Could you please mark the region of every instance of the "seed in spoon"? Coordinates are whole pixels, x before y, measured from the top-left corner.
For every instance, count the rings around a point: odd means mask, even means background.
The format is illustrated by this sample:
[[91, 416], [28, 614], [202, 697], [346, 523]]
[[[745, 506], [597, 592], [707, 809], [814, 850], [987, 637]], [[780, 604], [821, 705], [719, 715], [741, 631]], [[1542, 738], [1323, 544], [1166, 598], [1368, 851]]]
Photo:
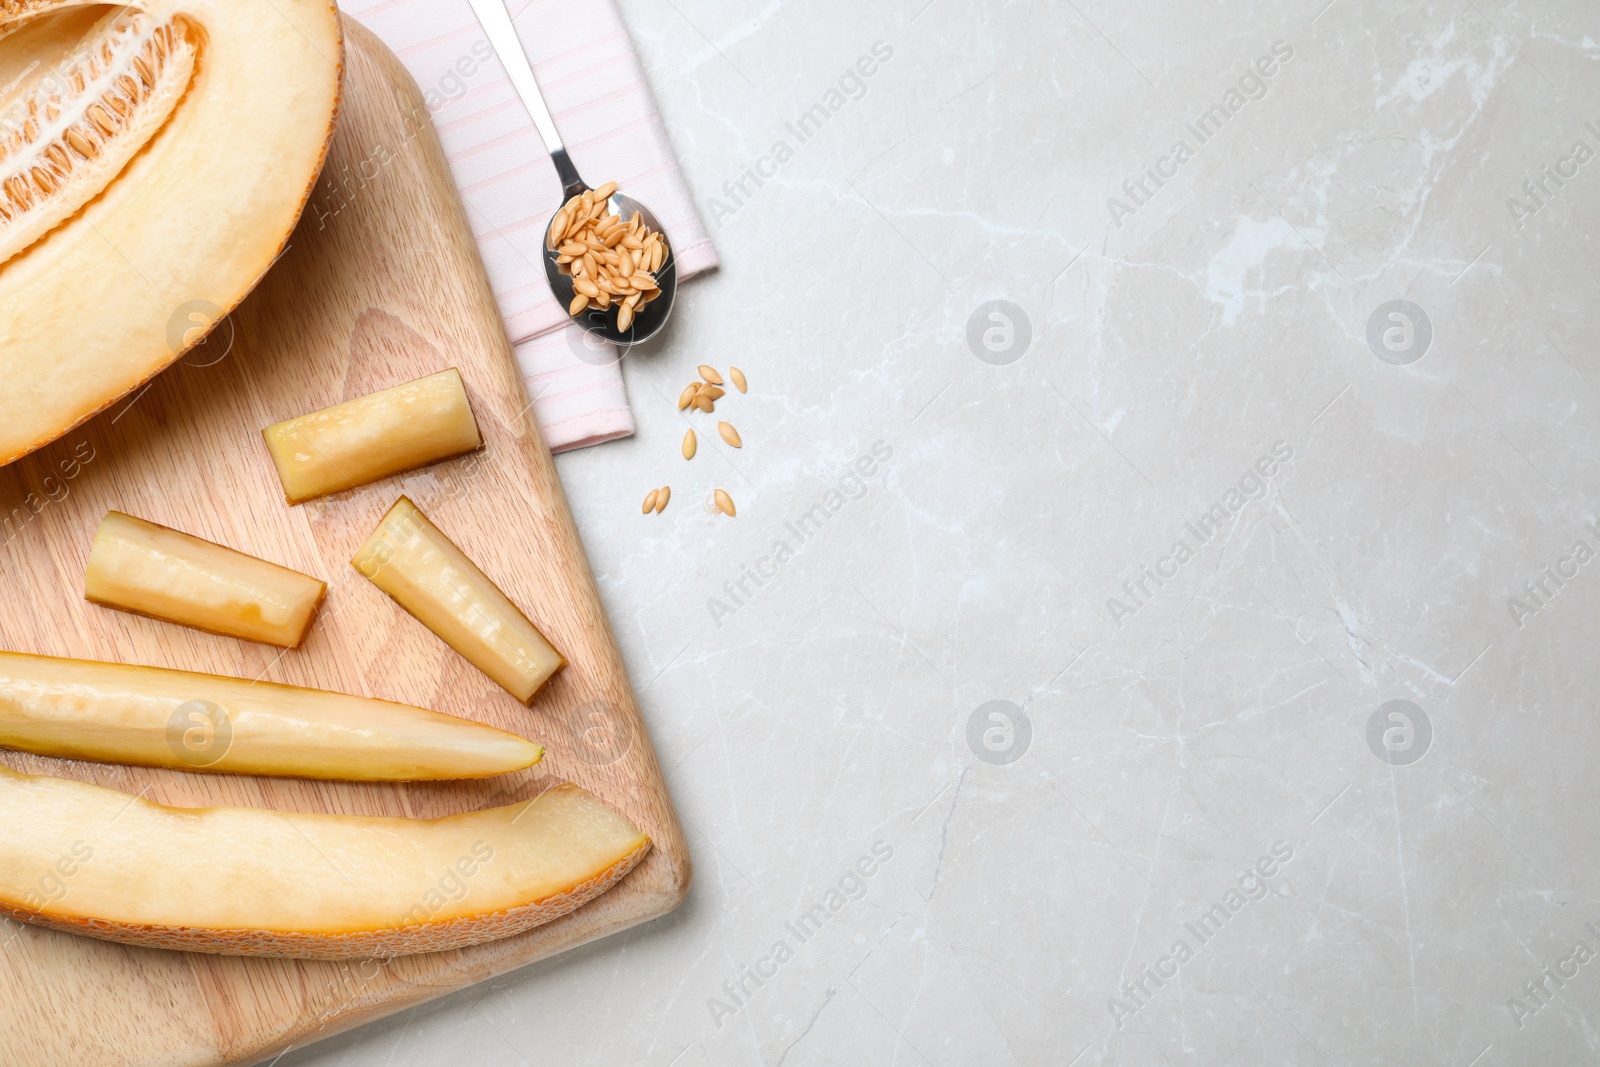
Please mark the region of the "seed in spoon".
[[589, 301], [589, 297], [581, 292], [575, 295], [569, 306], [569, 314], [575, 316], [585, 309]]
[[694, 399], [698, 392], [698, 383], [691, 383], [680, 395], [678, 406], [679, 410], [685, 410]]
[[682, 442], [682, 451], [683, 457], [687, 460], [692, 459], [696, 453], [697, 447], [697, 440], [695, 432], [692, 428], [687, 430]]
[[657, 499], [658, 501], [659, 490], [653, 489], [647, 495], [644, 499], [641, 511], [644, 514], [649, 514], [656, 509]]
[[725, 514], [731, 517], [737, 516], [735, 506], [730, 496], [723, 490], [719, 488], [715, 490], [714, 497], [717, 508]]
[[663, 486], [658, 491], [659, 495], [656, 501], [654, 510], [657, 513], [663, 512], [670, 498], [671, 492], [670, 486]]
[[723, 380], [718, 372], [713, 368], [708, 365], [702, 365], [698, 367], [698, 372], [705, 381], [713, 385], [719, 385], [723, 384]]
[[748, 389], [746, 377], [742, 371], [737, 367], [730, 367], [729, 376], [734, 385], [742, 394], [747, 393]]
[[742, 446], [742, 440], [739, 434], [730, 423], [724, 421], [718, 423], [718, 431], [723, 440], [730, 445], [737, 448]]

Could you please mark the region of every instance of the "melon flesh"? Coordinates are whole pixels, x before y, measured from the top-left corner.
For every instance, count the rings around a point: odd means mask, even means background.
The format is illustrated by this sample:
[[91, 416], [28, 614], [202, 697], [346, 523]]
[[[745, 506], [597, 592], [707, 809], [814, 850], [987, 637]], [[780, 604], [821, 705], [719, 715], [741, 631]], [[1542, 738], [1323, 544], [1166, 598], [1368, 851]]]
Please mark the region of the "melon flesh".
[[643, 858], [651, 842], [626, 819], [577, 786], [562, 784], [529, 801], [436, 819], [294, 813], [242, 808], [173, 808], [73, 780], [0, 771], [0, 913], [38, 925], [141, 946], [229, 954], [325, 958], [381, 957], [458, 948], [517, 933], [566, 913], [609, 889]]
[[326, 592], [326, 583], [302, 573], [166, 527], [112, 510], [102, 521], [94, 539], [85, 572], [85, 597], [91, 602], [224, 635], [291, 648], [301, 645]]
[[529, 704], [540, 689], [567, 661], [505, 593], [404, 495], [392, 507], [352, 559], [352, 565], [434, 633], [524, 704]]
[[283, 248], [312, 190], [330, 140], [341, 82], [342, 44], [337, 13], [330, 0], [156, 0], [131, 7], [89, 6], [74, 3], [0, 2], [0, 72], [12, 72], [0, 95], [0, 381], [0, 464], [47, 443], [131, 391], [191, 347], [254, 286]]
[[48, 756], [213, 772], [370, 781], [407, 781], [489, 777], [527, 768], [542, 759], [542, 746], [491, 726], [405, 704], [330, 691], [145, 666], [0, 652], [0, 746]]
[[454, 368], [270, 426], [262, 432], [290, 505], [355, 487], [481, 448], [482, 441], [460, 373]]

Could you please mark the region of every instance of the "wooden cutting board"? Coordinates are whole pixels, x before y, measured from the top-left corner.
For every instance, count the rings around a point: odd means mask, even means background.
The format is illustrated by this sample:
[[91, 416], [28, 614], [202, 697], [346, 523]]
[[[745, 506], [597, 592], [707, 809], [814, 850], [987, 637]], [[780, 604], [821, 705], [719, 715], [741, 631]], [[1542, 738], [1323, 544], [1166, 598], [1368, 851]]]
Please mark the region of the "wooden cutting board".
[[[15, 770], [80, 778], [165, 803], [429, 817], [524, 799], [558, 778], [579, 783], [637, 823], [655, 842], [651, 854], [618, 888], [570, 915], [517, 937], [454, 952], [354, 963], [252, 959], [134, 949], [8, 922], [0, 923], [0, 1061], [9, 1066], [247, 1064], [661, 915], [683, 900], [691, 874], [687, 850], [551, 458], [532, 418], [483, 267], [421, 96], [404, 68], [370, 32], [347, 20], [346, 92], [331, 157], [290, 247], [253, 295], [198, 348], [140, 392], [0, 475], [0, 648], [149, 664], [341, 690], [419, 704], [521, 733], [548, 745], [542, 766], [483, 784], [365, 785], [193, 774], [0, 754]], [[83, 570], [94, 529], [114, 507], [325, 578], [330, 593], [306, 646], [287, 653], [100, 608], [81, 599]], [[384, 511], [403, 491], [516, 601], [570, 661], [529, 708], [522, 707], [359, 576], [347, 561]], [[287, 507], [259, 432], [273, 422], [453, 366], [461, 370], [487, 444], [484, 451], [303, 507]], [[197, 309], [177, 308], [173, 317], [179, 336]]]

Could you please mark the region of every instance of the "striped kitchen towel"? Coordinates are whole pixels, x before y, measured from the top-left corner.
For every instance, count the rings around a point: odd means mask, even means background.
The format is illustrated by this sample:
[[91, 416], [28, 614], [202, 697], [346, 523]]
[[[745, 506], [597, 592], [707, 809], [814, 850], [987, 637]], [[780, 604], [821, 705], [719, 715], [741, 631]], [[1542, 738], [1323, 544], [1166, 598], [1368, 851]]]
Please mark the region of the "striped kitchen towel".
[[[632, 434], [634, 425], [615, 352], [592, 347], [551, 294], [541, 264], [543, 228], [561, 202], [561, 185], [539, 135], [465, 0], [340, 0], [341, 8], [378, 34], [410, 70], [423, 93], [463, 200], [540, 425], [552, 452], [572, 449]], [[680, 170], [633, 47], [612, 0], [509, 0], [508, 7], [571, 158], [592, 186], [612, 181], [653, 208], [675, 250], [680, 280], [716, 266], [717, 256]]]

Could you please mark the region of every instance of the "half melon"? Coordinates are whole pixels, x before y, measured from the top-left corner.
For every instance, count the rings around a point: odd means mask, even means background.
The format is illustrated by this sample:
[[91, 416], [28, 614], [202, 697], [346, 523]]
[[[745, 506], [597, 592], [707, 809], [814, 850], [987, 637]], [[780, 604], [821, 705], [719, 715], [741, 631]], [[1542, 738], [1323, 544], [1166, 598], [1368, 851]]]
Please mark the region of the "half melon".
[[391, 956], [458, 948], [521, 932], [569, 912], [613, 886], [646, 855], [650, 840], [625, 818], [576, 785], [563, 784], [516, 804], [435, 819], [295, 813], [253, 809], [166, 807], [97, 786], [60, 778], [21, 775], [0, 770], [0, 914], [50, 928], [141, 946], [227, 954], [329, 959]]
[[343, 40], [332, 0], [156, 0], [129, 7], [42, 0], [0, 1], [0, 381], [0, 465], [42, 446], [135, 389], [194, 345], [249, 292], [283, 250], [318, 177], [331, 138], [341, 84]]

